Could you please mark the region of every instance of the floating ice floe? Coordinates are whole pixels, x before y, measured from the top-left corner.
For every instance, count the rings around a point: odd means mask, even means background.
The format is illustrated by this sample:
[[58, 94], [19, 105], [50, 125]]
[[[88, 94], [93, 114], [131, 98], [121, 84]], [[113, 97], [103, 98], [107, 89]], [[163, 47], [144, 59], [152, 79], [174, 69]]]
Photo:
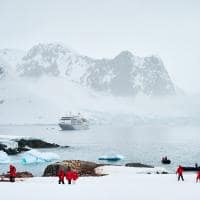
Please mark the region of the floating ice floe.
[[60, 157], [56, 154], [51, 152], [40, 152], [36, 150], [31, 150], [26, 152], [22, 155], [21, 162], [23, 164], [30, 164], [35, 163], [50, 162], [54, 160], [58, 160], [59, 158]]
[[97, 159], [101, 160], [112, 161], [114, 162], [115, 161], [123, 160], [124, 158], [124, 156], [120, 155], [109, 155], [111, 156], [107, 155], [102, 155], [104, 156], [101, 156]]
[[10, 163], [10, 158], [9, 157], [5, 152], [1, 151], [0, 152], [0, 164], [3, 164]]

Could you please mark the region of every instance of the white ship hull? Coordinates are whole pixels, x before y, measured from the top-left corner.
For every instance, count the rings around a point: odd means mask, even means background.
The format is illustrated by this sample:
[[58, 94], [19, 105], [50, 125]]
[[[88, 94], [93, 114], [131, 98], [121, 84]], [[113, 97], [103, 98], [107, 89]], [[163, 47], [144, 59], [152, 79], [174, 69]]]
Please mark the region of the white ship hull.
[[60, 123], [59, 125], [62, 130], [85, 130], [89, 129], [88, 125], [76, 125], [62, 124]]
[[85, 130], [89, 128], [88, 122], [87, 120], [83, 118], [79, 115], [77, 116], [69, 116], [63, 117], [60, 119], [60, 123], [58, 125], [60, 126], [62, 130]]

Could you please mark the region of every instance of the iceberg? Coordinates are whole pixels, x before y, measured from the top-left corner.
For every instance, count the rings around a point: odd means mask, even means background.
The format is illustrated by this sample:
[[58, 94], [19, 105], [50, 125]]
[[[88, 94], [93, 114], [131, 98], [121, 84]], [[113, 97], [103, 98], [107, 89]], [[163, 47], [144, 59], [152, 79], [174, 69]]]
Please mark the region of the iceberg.
[[23, 164], [28, 164], [39, 163], [50, 162], [54, 160], [58, 160], [59, 158], [59, 157], [56, 153], [48, 152], [40, 152], [36, 150], [32, 150], [34, 149], [31, 150], [26, 152], [22, 155], [21, 162]]
[[0, 162], [1, 164], [5, 164], [10, 163], [10, 158], [9, 157], [5, 152], [1, 151], [0, 152]]
[[124, 156], [120, 155], [114, 155], [106, 156], [108, 155], [105, 155], [101, 156], [97, 159], [102, 160], [111, 161], [115, 162], [116, 161], [123, 160], [124, 158]]

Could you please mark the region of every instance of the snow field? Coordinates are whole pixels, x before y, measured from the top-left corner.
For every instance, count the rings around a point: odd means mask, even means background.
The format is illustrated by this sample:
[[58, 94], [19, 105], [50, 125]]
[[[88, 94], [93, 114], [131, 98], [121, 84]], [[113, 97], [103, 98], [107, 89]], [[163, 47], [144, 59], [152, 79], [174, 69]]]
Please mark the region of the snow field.
[[[31, 200], [40, 199], [47, 199], [51, 200], [59, 199], [88, 200], [92, 199], [99, 200], [115, 199], [136, 200], [156, 199], [161, 200], [187, 200], [191, 199], [194, 200], [199, 199], [200, 191], [200, 184], [195, 183], [195, 174], [185, 174], [185, 182], [177, 182], [177, 178], [175, 174], [167, 174], [163, 175], [159, 174], [135, 174], [135, 168], [131, 168], [120, 167], [122, 168], [109, 167], [110, 175], [99, 177], [82, 177], [78, 179], [77, 183], [70, 185], [59, 185], [56, 178], [49, 177], [47, 178], [42, 177], [30, 178], [23, 181], [19, 181], [15, 183], [4, 182], [0, 183], [0, 188], [1, 198], [9, 200], [14, 199], [27, 199]], [[141, 171], [138, 168], [137, 171]], [[113, 169], [114, 173], [111, 172]]]

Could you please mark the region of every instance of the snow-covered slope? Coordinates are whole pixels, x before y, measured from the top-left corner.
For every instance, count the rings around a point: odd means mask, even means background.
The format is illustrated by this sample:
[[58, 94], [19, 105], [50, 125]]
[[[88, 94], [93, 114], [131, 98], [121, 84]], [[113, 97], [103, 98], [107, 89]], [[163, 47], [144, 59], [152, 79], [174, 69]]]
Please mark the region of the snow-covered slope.
[[0, 49], [0, 57], [6, 61], [9, 65], [14, 67], [20, 62], [21, 62], [22, 57], [26, 54], [26, 51], [24, 51], [16, 49]]
[[89, 65], [90, 64], [86, 62], [87, 58], [76, 53], [75, 51], [68, 48], [60, 44], [53, 44], [49, 43], [51, 44], [39, 44], [35, 46], [32, 47], [22, 59], [22, 60], [18, 65], [18, 74], [24, 77], [40, 77], [44, 75], [65, 77], [73, 81], [80, 82], [80, 79], [83, 74]]
[[0, 56], [0, 80], [1, 80], [6, 77], [9, 76], [9, 72], [11, 72], [11, 68], [9, 64], [2, 58]]
[[17, 64], [21, 62], [22, 58], [25, 54], [26, 52], [24, 51], [12, 49], [0, 49], [0, 68], [2, 64], [3, 65], [4, 71], [8, 74], [6, 75], [11, 77], [10, 78], [14, 76], [16, 76], [16, 72]]

